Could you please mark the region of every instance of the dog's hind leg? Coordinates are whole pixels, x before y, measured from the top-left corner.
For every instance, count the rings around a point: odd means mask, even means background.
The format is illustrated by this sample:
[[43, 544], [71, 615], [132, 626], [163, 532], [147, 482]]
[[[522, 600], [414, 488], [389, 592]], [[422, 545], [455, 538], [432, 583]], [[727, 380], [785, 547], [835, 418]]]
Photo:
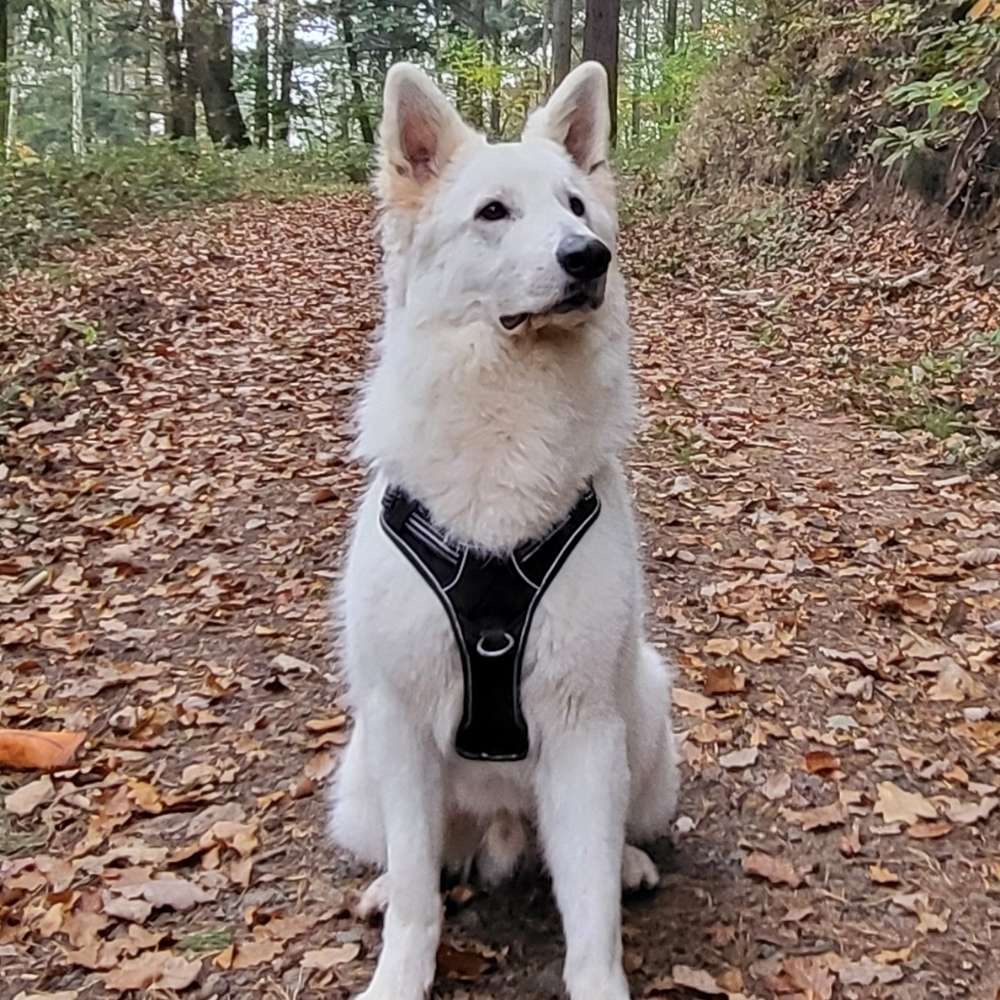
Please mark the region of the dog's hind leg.
[[671, 716], [672, 670], [651, 645], [642, 642], [638, 652], [636, 693], [629, 730], [629, 766], [631, 777], [631, 790], [627, 829], [630, 842], [645, 843], [666, 835], [669, 831], [676, 811], [679, 787], [679, 776]]
[[489, 886], [498, 885], [513, 875], [526, 851], [528, 842], [523, 819], [506, 811], [501, 811], [490, 823], [483, 837], [476, 859], [476, 870], [482, 882]]
[[364, 723], [360, 715], [340, 765], [333, 785], [331, 799], [330, 830], [335, 841], [365, 862], [384, 867], [386, 860], [386, 841], [381, 807], [376, 793], [377, 781], [368, 766], [364, 746]]

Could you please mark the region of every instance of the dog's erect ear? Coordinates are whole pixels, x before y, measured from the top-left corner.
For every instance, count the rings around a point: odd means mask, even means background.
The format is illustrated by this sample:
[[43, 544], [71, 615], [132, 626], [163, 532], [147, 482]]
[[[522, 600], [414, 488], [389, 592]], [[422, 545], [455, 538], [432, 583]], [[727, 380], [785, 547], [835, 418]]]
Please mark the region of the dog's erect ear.
[[384, 108], [380, 136], [380, 151], [381, 155], [379, 191], [388, 203], [419, 201], [426, 186], [436, 179], [461, 145], [477, 137], [475, 132], [466, 126], [446, 98], [422, 70], [412, 64], [398, 63], [393, 66], [387, 75], [384, 91]]
[[546, 138], [563, 145], [580, 168], [589, 173], [606, 161], [610, 131], [610, 118], [607, 74], [602, 65], [592, 61], [581, 64], [564, 79], [546, 104], [531, 115], [524, 130], [523, 139]]

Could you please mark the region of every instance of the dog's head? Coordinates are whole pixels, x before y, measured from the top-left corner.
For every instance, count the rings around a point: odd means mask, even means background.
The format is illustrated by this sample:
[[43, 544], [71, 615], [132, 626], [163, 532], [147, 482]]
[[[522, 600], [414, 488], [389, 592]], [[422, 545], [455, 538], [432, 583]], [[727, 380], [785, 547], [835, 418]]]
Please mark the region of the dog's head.
[[421, 70], [409, 64], [395, 64], [386, 79], [377, 189], [382, 205], [389, 307], [405, 306], [408, 322], [417, 325], [487, 325], [502, 337], [551, 326], [578, 326], [602, 307], [614, 252], [617, 225], [613, 183], [607, 161], [609, 122], [607, 77], [599, 63], [583, 63], [564, 80], [545, 106], [530, 116], [520, 142], [489, 145], [483, 136], [464, 124], [446, 98]]

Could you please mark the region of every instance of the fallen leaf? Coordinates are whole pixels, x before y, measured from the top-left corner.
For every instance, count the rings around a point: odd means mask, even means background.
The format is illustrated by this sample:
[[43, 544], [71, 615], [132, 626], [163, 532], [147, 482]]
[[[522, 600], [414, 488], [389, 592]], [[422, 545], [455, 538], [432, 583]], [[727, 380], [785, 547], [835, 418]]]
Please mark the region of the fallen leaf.
[[683, 965], [674, 965], [671, 972], [671, 977], [675, 985], [689, 989], [706, 996], [728, 996], [728, 991], [720, 987], [714, 977], [706, 971]]
[[320, 970], [324, 971], [353, 961], [360, 955], [361, 947], [359, 943], [348, 943], [342, 945], [321, 949], [306, 951], [301, 962], [303, 968]]
[[791, 788], [791, 776], [786, 772], [780, 772], [770, 776], [762, 788], [762, 794], [770, 801], [775, 801], [783, 798], [787, 795]]
[[723, 768], [730, 769], [743, 769], [752, 766], [756, 763], [759, 756], [759, 750], [756, 746], [739, 750], [733, 751], [720, 757], [718, 762]]
[[895, 885], [899, 884], [900, 880], [898, 875], [890, 870], [878, 864], [874, 864], [869, 867], [868, 871], [870, 879], [877, 884], [884, 885]]
[[787, 820], [800, 826], [806, 832], [818, 829], [823, 829], [843, 824], [846, 818], [843, 806], [839, 801], [828, 805], [800, 811], [782, 810], [782, 814]]
[[708, 667], [705, 672], [704, 679], [704, 689], [707, 695], [729, 694], [742, 692], [746, 686], [746, 680], [745, 675], [736, 673], [735, 668], [729, 664], [717, 667]]
[[708, 710], [716, 704], [716, 699], [707, 697], [703, 695], [680, 688], [673, 688], [673, 703], [687, 712], [703, 717]]
[[886, 823], [902, 823], [913, 825], [920, 819], [936, 819], [939, 815], [934, 805], [921, 794], [908, 792], [891, 782], [883, 782], [878, 784], [878, 796], [874, 810], [881, 815]]
[[45, 776], [22, 786], [5, 798], [5, 807], [6, 811], [19, 817], [28, 816], [44, 803], [49, 801], [55, 796], [55, 787], [50, 777]]
[[496, 968], [496, 960], [494, 956], [478, 952], [458, 949], [448, 944], [440, 944], [437, 955], [437, 966], [439, 973], [443, 974], [446, 978], [469, 982], [476, 981], [488, 972]]
[[803, 877], [791, 862], [784, 858], [776, 858], [766, 853], [755, 851], [744, 857], [742, 864], [743, 870], [748, 874], [759, 876], [776, 885], [786, 885], [794, 889], [802, 885]]
[[86, 737], [86, 733], [70, 732], [58, 732], [0, 729], [0, 766], [16, 770], [54, 770], [66, 767], [72, 762]]
[[804, 769], [810, 773], [825, 775], [840, 769], [840, 761], [836, 756], [827, 751], [808, 751], [804, 757]]
[[154, 952], [124, 961], [114, 970], [104, 977], [104, 985], [112, 991], [121, 992], [133, 990], [169, 990], [182, 991], [194, 983], [201, 969], [201, 962], [188, 960], [169, 952]]
[[896, 966], [883, 964], [866, 958], [856, 962], [851, 962], [841, 966], [836, 972], [842, 985], [849, 986], [855, 985], [862, 986], [869, 986], [876, 983], [886, 984], [898, 981], [903, 978], [903, 971]]

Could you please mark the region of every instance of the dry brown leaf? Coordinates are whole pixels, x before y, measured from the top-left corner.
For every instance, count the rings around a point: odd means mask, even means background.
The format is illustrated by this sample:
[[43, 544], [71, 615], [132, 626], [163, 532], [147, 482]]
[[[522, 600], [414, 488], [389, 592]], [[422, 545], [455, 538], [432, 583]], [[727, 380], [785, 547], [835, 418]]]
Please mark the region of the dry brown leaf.
[[691, 990], [706, 996], [728, 996], [728, 991], [720, 987], [714, 977], [706, 971], [683, 965], [674, 965], [671, 972], [671, 977], [675, 985]]
[[843, 805], [839, 801], [828, 805], [800, 811], [795, 811], [786, 809], [782, 810], [782, 814], [787, 820], [800, 826], [807, 832], [819, 829], [824, 829], [844, 824], [846, 816]]
[[66, 767], [71, 764], [86, 737], [86, 733], [72, 732], [58, 732], [0, 729], [0, 767], [16, 770], [55, 770]]
[[843, 964], [837, 971], [838, 978], [844, 986], [869, 986], [875, 984], [886, 984], [898, 981], [903, 978], [903, 971], [896, 966], [883, 964], [864, 957], [860, 961]]
[[321, 949], [306, 951], [301, 962], [303, 968], [325, 971], [335, 967], [349, 963], [357, 959], [361, 951], [361, 945], [355, 942]]
[[770, 801], [776, 801], [785, 797], [790, 790], [792, 785], [791, 776], [786, 772], [778, 772], [770, 776], [762, 787], [762, 794]]
[[897, 885], [901, 882], [899, 876], [894, 872], [878, 864], [874, 864], [868, 867], [869, 876], [872, 882], [882, 885]]
[[34, 812], [38, 807], [54, 798], [55, 788], [51, 778], [47, 775], [22, 786], [7, 796], [4, 801], [6, 811], [19, 817], [27, 816]]
[[201, 969], [201, 961], [190, 961], [168, 951], [143, 954], [137, 958], [126, 960], [104, 977], [104, 984], [110, 990], [117, 992], [136, 990], [168, 990], [181, 991], [191, 986], [196, 980]]
[[474, 982], [497, 967], [496, 957], [491, 953], [459, 949], [447, 944], [440, 944], [437, 955], [437, 966], [439, 973], [447, 978], [467, 982]]
[[827, 775], [840, 769], [840, 759], [828, 751], [808, 751], [804, 757], [804, 769], [810, 773], [814, 774]]
[[759, 876], [776, 885], [786, 885], [794, 889], [800, 887], [803, 882], [802, 874], [796, 869], [792, 862], [784, 858], [776, 858], [766, 853], [755, 851], [744, 857], [742, 864], [743, 870], [748, 874]]
[[709, 695], [729, 694], [742, 692], [746, 686], [746, 679], [745, 675], [737, 673], [734, 667], [729, 664], [717, 667], [709, 667], [705, 670], [704, 679], [704, 691]]
[[169, 876], [164, 878], [151, 879], [115, 887], [114, 891], [128, 899], [143, 899], [155, 908], [166, 908], [183, 912], [191, 909], [197, 905], [214, 900], [218, 891], [208, 891], [189, 881], [178, 877]]
[[835, 983], [835, 979], [829, 969], [829, 962], [826, 956], [816, 955], [785, 959], [782, 968], [784, 973], [795, 987], [802, 991], [805, 1000], [831, 1000]]
[[694, 715], [704, 717], [706, 712], [716, 704], [716, 699], [707, 697], [697, 693], [688, 691], [682, 688], [673, 688], [673, 704]]
[[757, 762], [759, 755], [759, 750], [756, 746], [744, 749], [733, 751], [724, 755], [719, 758], [719, 763], [723, 768], [730, 769], [744, 769], [752, 766]]
[[891, 782], [883, 782], [878, 785], [878, 797], [874, 808], [883, 818], [886, 823], [903, 823], [909, 825], [917, 823], [919, 819], [935, 819], [939, 816], [936, 807], [921, 794], [908, 792]]

